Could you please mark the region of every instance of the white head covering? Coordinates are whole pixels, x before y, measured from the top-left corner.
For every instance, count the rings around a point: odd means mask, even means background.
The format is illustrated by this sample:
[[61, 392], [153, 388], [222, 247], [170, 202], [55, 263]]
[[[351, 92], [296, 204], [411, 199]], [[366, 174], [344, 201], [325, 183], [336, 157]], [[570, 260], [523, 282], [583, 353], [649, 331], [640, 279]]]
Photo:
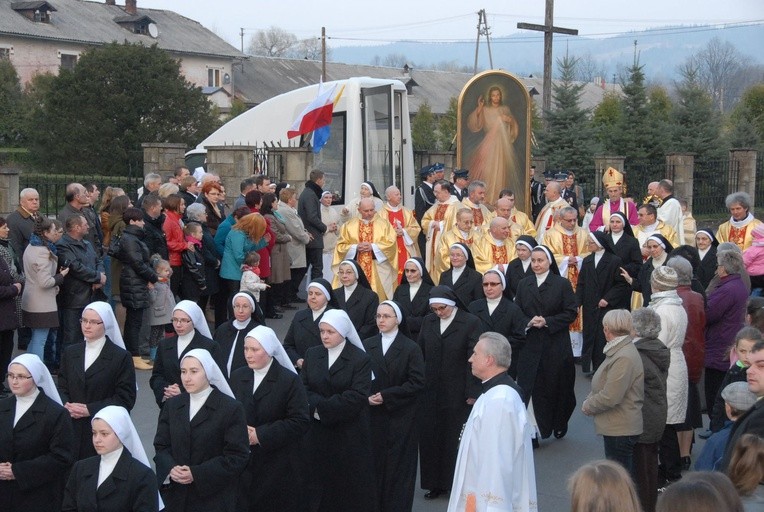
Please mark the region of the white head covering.
[[331, 296], [329, 291], [320, 283], [315, 281], [311, 281], [308, 285], [308, 288], [313, 287], [314, 287], [320, 290], [326, 298], [328, 302], [329, 301], [331, 300]]
[[360, 186], [362, 188], [366, 188], [369, 192], [373, 194], [374, 190], [373, 192], [372, 186], [365, 182], [362, 182]]
[[647, 238], [647, 241], [653, 241], [663, 248], [665, 250], [666, 250], [666, 246], [664, 242], [659, 238], [653, 235]]
[[336, 309], [330, 309], [325, 312], [319, 323], [325, 323], [330, 325], [333, 327], [353, 345], [365, 352], [365, 350], [358, 334], [352, 322], [344, 310]]
[[55, 384], [49, 371], [37, 355], [29, 353], [24, 353], [13, 359], [9, 365], [8, 370], [12, 364], [19, 364], [25, 367], [29, 372], [38, 388], [42, 388], [46, 396], [63, 406], [63, 404]]
[[590, 232], [589, 235], [590, 240], [592, 240], [600, 249], [604, 249], [603, 245], [600, 242], [594, 234]]
[[202, 365], [205, 371], [206, 377], [210, 384], [215, 386], [220, 391], [232, 398], [235, 398], [233, 393], [221, 370], [208, 351], [204, 349], [193, 349], [186, 353], [180, 363], [187, 358], [192, 357], [198, 360]]
[[346, 265], [350, 266], [353, 270], [356, 279], [360, 278], [359, 277], [358, 267], [356, 266], [355, 262], [351, 260], [345, 259], [340, 264], [340, 266], [345, 265]]
[[248, 293], [242, 292], [238, 292], [233, 296], [232, 300], [232, 304], [233, 306], [236, 299], [236, 298], [241, 297], [242, 297], [246, 298], [249, 302], [252, 308], [253, 312], [256, 311], [256, 306], [253, 297]]
[[213, 339], [201, 308], [194, 302], [189, 300], [181, 300], [175, 307], [173, 311], [179, 310], [185, 312], [192, 320], [194, 328], [200, 333], [208, 338]]
[[502, 290], [506, 289], [506, 278], [504, 274], [498, 270], [496, 269], [488, 269], [484, 275], [489, 273], [495, 273], [500, 279]]
[[407, 259], [404, 265], [409, 263], [410, 262], [414, 264], [418, 269], [420, 274], [424, 274], [422, 266], [420, 263], [420, 262], [413, 258], [408, 258], [410, 259]]
[[402, 323], [403, 319], [403, 316], [401, 311], [398, 305], [393, 301], [389, 300], [386, 300], [382, 302], [381, 301], [380, 305], [387, 305], [389, 306], [393, 309], [397, 319], [398, 324]]
[[269, 355], [277, 360], [280, 365], [296, 374], [297, 373], [283, 346], [272, 329], [265, 326], [257, 326], [246, 335], [246, 338], [252, 338], [258, 341], [263, 348]]
[[[133, 457], [147, 467], [151, 468], [146, 454], [139, 436], [127, 410], [120, 406], [106, 406], [93, 416], [91, 423], [97, 419], [105, 421], [112, 429], [122, 444], [130, 453]], [[164, 509], [164, 503], [158, 493], [159, 510]]]
[[454, 243], [448, 248], [451, 249], [457, 248], [458, 249], [464, 254], [465, 258], [469, 258], [469, 256], [466, 250], [462, 245], [458, 243]]
[[108, 303], [101, 301], [97, 301], [89, 304], [83, 309], [89, 309], [96, 312], [104, 323], [105, 333], [108, 338], [116, 345], [123, 349], [126, 348], [116, 319], [112, 309]]
[[[323, 191], [321, 196], [322, 198], [328, 195], [333, 195], [333, 192], [329, 191], [330, 190], [326, 190], [324, 191]], [[289, 186], [288, 183], [286, 188], [290, 187]]]

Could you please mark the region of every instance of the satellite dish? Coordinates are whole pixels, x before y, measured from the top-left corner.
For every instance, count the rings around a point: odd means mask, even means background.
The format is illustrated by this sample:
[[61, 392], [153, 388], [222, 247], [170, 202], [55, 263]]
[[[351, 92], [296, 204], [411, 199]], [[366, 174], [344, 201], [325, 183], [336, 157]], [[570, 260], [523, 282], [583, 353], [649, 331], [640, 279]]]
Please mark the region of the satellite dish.
[[229, 74], [227, 73], [225, 73], [223, 77], [223, 83], [227, 85], [230, 84], [231, 80], [231, 78]]
[[148, 32], [151, 37], [156, 39], [159, 35], [159, 30], [156, 24], [151, 22], [148, 26]]

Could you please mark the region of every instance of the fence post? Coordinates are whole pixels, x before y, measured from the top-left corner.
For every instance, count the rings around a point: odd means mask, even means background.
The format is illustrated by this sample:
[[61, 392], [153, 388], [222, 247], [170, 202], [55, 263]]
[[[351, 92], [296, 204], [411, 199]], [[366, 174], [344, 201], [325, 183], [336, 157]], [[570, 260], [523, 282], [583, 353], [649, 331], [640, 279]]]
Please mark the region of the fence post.
[[729, 190], [728, 193], [740, 191], [746, 192], [751, 196], [752, 206], [754, 206], [756, 190], [756, 164], [758, 153], [756, 150], [747, 148], [737, 148], [729, 150], [730, 166], [738, 165], [739, 177], [738, 181], [739, 185], [738, 190]]
[[[186, 145], [181, 143], [142, 143], [143, 153], [143, 175], [145, 176], [150, 173], [157, 173], [165, 177], [166, 174], [173, 173], [177, 166], [184, 165], [185, 159]], [[194, 169], [191, 169], [192, 174]]]
[[19, 179], [20, 171], [17, 169], [0, 166], [0, 212], [3, 216], [7, 216], [17, 208], [19, 201]]
[[694, 172], [694, 153], [670, 153], [666, 155], [667, 174], [674, 176], [666, 176], [673, 180], [674, 188], [674, 196], [686, 200], [688, 204], [688, 210], [693, 212], [693, 194]]
[[240, 184], [243, 179], [251, 177], [254, 173], [254, 166], [255, 146], [206, 146], [207, 154], [207, 171], [218, 175], [225, 188], [227, 201], [231, 205], [240, 194]]
[[272, 179], [289, 183], [290, 185], [299, 189], [308, 179], [309, 173], [314, 167], [314, 157], [310, 148], [304, 147], [276, 147], [268, 149], [268, 154], [269, 164], [273, 163], [274, 168], [276, 162], [280, 162], [280, 168], [269, 169], [269, 174]]
[[625, 176], [624, 169], [625, 157], [621, 156], [607, 155], [595, 155], [594, 160], [594, 187], [590, 194], [591, 197], [597, 196], [602, 197], [606, 196], [603, 191], [602, 176], [604, 172], [608, 167], [612, 167], [624, 174], [624, 180], [626, 183], [626, 190], [628, 190], [629, 181], [627, 176]]

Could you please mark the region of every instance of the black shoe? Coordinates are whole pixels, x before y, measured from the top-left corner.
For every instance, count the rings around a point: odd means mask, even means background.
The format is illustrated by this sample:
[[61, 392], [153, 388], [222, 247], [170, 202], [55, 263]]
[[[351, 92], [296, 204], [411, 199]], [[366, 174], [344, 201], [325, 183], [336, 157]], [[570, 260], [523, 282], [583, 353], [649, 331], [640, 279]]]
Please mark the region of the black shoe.
[[285, 310], [296, 310], [299, 308], [296, 306], [294, 306], [290, 304], [285, 304], [280, 306], [280, 309]]
[[266, 315], [266, 318], [271, 319], [279, 319], [283, 318], [283, 314], [279, 313], [272, 313], [274, 314]]
[[428, 500], [432, 500], [438, 498], [442, 493], [442, 491], [437, 489], [432, 489], [434, 490], [427, 491], [424, 495], [424, 499]]
[[566, 436], [568, 430], [567, 427], [566, 428], [559, 430], [555, 430], [554, 433], [554, 437], [558, 439], [565, 437], [565, 434]]
[[690, 456], [686, 456], [681, 458], [682, 468], [685, 471], [690, 469], [691, 465], [691, 458]]

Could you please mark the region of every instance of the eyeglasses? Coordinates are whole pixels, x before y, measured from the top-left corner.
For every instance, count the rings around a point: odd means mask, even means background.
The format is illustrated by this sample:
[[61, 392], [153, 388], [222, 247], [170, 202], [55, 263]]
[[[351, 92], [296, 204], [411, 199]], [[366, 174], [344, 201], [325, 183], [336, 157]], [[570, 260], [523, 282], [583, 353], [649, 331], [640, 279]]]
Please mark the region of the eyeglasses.
[[192, 322], [192, 320], [191, 319], [181, 318], [177, 318], [173, 317], [172, 319], [171, 317], [171, 322], [174, 323], [187, 324]]
[[80, 323], [83, 325], [89, 325], [93, 326], [100, 325], [104, 323], [103, 321], [91, 320], [83, 318], [80, 318]]
[[502, 283], [496, 282], [483, 282], [482, 285], [484, 287], [489, 287], [498, 286]]
[[404, 272], [409, 273], [414, 273], [418, 272], [418, 269], [404, 269]]
[[[233, 308], [235, 310], [248, 310], [252, 309], [251, 305], [250, 304], [247, 304], [243, 305], [234, 305]], [[182, 319], [177, 319], [179, 321]], [[173, 319], [174, 322], [176, 319]]]
[[450, 306], [442, 305], [440, 306], [433, 306], [432, 305], [431, 310], [436, 313], [441, 312], [447, 309]]
[[24, 375], [9, 373], [7, 373], [6, 376], [7, 380], [12, 381], [22, 381], [34, 378], [31, 376]]
[[383, 314], [377, 314], [376, 317], [378, 319], [389, 319], [396, 318], [395, 315]]

